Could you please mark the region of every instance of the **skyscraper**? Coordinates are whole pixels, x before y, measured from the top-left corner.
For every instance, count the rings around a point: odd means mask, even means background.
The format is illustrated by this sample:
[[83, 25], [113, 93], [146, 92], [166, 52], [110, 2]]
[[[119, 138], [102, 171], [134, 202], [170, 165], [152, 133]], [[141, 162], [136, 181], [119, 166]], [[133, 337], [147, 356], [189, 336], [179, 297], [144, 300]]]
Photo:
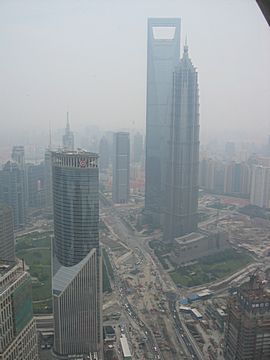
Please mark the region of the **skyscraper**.
[[102, 319], [101, 315], [102, 307], [101, 296], [102, 292], [101, 279], [101, 254], [99, 246], [99, 192], [98, 187], [99, 179], [97, 155], [83, 151], [61, 151], [52, 153], [52, 167], [54, 222], [53, 259], [53, 277], [52, 282], [55, 336], [54, 341], [54, 352], [59, 355], [67, 356], [76, 354], [87, 355], [91, 352], [102, 352]]
[[269, 208], [270, 206], [270, 167], [263, 166], [259, 165], [254, 165], [252, 171], [251, 190], [250, 197], [250, 201], [252, 205], [255, 205], [260, 207]]
[[65, 130], [65, 134], [63, 136], [63, 149], [66, 150], [74, 150], [74, 135], [72, 131], [70, 129], [69, 117], [69, 113], [67, 113], [67, 121]]
[[36, 327], [33, 317], [32, 304], [32, 300], [31, 279], [28, 273], [24, 269], [21, 263], [9, 265], [2, 265], [6, 263], [0, 263], [0, 306], [1, 312], [0, 325], [0, 360], [38, 360], [38, 345]]
[[145, 215], [148, 222], [152, 222], [159, 225], [161, 221], [161, 215], [163, 206], [165, 199], [165, 188], [168, 153], [169, 130], [172, 101], [173, 79], [173, 73], [177, 64], [179, 63], [180, 51], [180, 19], [166, 18], [150, 18], [148, 22], [147, 66], [147, 93], [146, 116], [146, 150], [145, 173]]
[[129, 133], [123, 132], [118, 132], [114, 134], [113, 143], [113, 175], [112, 198], [114, 203], [124, 203], [128, 202], [129, 198], [129, 185], [130, 163], [130, 144]]
[[258, 278], [258, 276], [251, 276], [250, 282], [245, 284], [237, 290], [236, 294], [229, 297], [227, 308], [228, 315], [227, 320], [227, 325], [225, 331], [225, 337], [224, 356], [225, 360], [266, 360], [270, 359], [270, 294], [264, 287], [263, 281]]
[[16, 229], [25, 226], [26, 216], [25, 191], [24, 172], [19, 166], [18, 164], [10, 161], [8, 161], [0, 172], [0, 201], [1, 201], [12, 208], [13, 212], [14, 228]]
[[15, 245], [13, 227], [12, 209], [2, 204], [0, 204], [0, 260], [4, 260], [6, 261], [10, 264], [15, 263]]
[[165, 207], [164, 236], [164, 241], [170, 241], [179, 236], [196, 231], [197, 227], [198, 187], [199, 157], [199, 108], [198, 85], [197, 72], [190, 59], [188, 53], [188, 48], [186, 44], [184, 48], [184, 53], [179, 65], [176, 68], [173, 75], [173, 88], [169, 148], [169, 156], [167, 164], [166, 200]]

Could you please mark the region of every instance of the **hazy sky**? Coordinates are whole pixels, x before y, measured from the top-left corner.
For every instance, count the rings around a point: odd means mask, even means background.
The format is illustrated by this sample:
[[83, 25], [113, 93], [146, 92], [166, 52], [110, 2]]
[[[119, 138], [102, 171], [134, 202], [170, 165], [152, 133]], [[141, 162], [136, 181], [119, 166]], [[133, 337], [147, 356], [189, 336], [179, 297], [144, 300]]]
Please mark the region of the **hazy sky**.
[[104, 129], [145, 128], [147, 17], [182, 17], [182, 46], [187, 33], [191, 58], [199, 73], [201, 138], [202, 142], [221, 136], [234, 140], [264, 140], [270, 131], [270, 29], [258, 7], [255, 0], [17, 0], [0, 0], [0, 142], [5, 142], [20, 131], [33, 133], [48, 129], [50, 120], [54, 129], [64, 126], [68, 108], [73, 129], [80, 131], [86, 126], [97, 125]]

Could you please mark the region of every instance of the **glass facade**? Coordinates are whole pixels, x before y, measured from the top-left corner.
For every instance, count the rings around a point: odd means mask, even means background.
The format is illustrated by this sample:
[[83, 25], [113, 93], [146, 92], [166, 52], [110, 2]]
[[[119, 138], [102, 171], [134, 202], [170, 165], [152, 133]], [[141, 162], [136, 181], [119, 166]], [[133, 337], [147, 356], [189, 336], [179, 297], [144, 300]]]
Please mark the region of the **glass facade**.
[[[180, 51], [180, 19], [152, 18], [148, 20], [148, 39], [147, 62], [147, 93], [146, 116], [146, 150], [145, 173], [145, 214], [150, 216], [151, 221], [158, 224], [160, 223], [160, 216], [164, 202], [165, 196], [166, 166], [168, 159], [168, 145], [172, 95], [172, 87], [173, 73], [175, 66], [179, 63]], [[169, 28], [174, 28], [173, 37], [165, 38], [156, 38], [153, 30], [166, 30]]]
[[66, 162], [62, 163], [58, 161], [62, 154], [53, 153], [53, 169], [52, 173], [53, 177], [53, 194], [54, 216], [54, 250], [57, 258], [61, 265], [68, 266], [72, 266], [80, 262], [93, 248], [98, 249], [99, 245], [98, 229], [99, 223], [98, 173], [97, 156], [92, 159], [92, 164], [87, 165], [85, 156], [68, 153], [65, 154]]

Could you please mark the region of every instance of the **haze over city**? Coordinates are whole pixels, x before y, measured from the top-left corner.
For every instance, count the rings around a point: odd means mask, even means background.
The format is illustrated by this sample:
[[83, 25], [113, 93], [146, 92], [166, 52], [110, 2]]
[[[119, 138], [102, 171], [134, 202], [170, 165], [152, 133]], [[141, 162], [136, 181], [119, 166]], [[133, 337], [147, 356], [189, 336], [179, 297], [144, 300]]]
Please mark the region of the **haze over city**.
[[1, 360], [270, 360], [270, 352], [270, 76], [270, 4], [269, 0], [158, 0], [154, 1], [108, 0], [1, 0], [0, 7], [0, 355]]
[[2, 0], [0, 6], [0, 112], [1, 124], [0, 141], [3, 146], [10, 142], [31, 143], [36, 136], [43, 144], [47, 146], [49, 123], [54, 131], [65, 126], [66, 112], [70, 111], [70, 120], [75, 131], [83, 132], [86, 127], [98, 126], [102, 129], [145, 129], [146, 73], [146, 22], [148, 17], [181, 17], [181, 49], [182, 51], [186, 35], [193, 63], [199, 71], [201, 128], [201, 143], [206, 143], [214, 139], [251, 141], [256, 142], [265, 142], [270, 129], [269, 115], [270, 111], [269, 97], [270, 93], [270, 47], [268, 26], [254, 0], [239, 0], [217, 1], [211, 0], [199, 1], [167, 0], [129, 1], [83, 1], [38, 1], [34, 0], [18, 1]]

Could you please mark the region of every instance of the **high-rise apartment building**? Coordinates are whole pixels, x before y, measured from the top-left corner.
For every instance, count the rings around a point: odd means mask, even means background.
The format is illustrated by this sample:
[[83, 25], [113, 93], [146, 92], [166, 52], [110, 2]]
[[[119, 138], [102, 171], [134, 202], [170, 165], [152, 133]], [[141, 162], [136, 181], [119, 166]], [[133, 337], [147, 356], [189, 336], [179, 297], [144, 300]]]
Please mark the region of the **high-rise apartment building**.
[[2, 204], [0, 204], [0, 261], [4, 261], [11, 265], [13, 263], [15, 263], [15, 245], [13, 228], [13, 224], [12, 209]]
[[25, 191], [24, 170], [21, 169], [18, 164], [14, 162], [8, 161], [0, 172], [0, 201], [12, 208], [13, 212], [14, 228], [17, 229], [21, 227], [24, 227], [26, 219], [26, 212]]
[[244, 285], [238, 289], [236, 294], [229, 297], [227, 309], [228, 314], [225, 332], [225, 343], [224, 356], [225, 360], [266, 360], [270, 359], [270, 293], [265, 289], [262, 281], [256, 276], [252, 276], [250, 282]]
[[270, 167], [263, 166], [259, 165], [258, 166], [254, 165], [252, 171], [251, 189], [250, 200], [251, 204], [257, 206], [266, 208], [270, 208]]
[[226, 164], [225, 168], [224, 191], [225, 194], [231, 194], [241, 196], [249, 196], [250, 192], [250, 186], [251, 172], [250, 168], [248, 164], [244, 162], [231, 162]]
[[74, 135], [70, 128], [69, 115], [67, 112], [67, 121], [65, 131], [65, 135], [64, 133], [62, 141], [63, 145], [63, 149], [66, 150], [74, 150]]
[[129, 199], [129, 191], [130, 161], [130, 142], [129, 133], [123, 132], [118, 132], [114, 134], [113, 143], [113, 177], [112, 194], [112, 198], [114, 203], [127, 203]]
[[38, 345], [36, 327], [33, 317], [32, 304], [32, 298], [31, 279], [28, 273], [23, 268], [22, 263], [18, 263], [14, 266], [8, 265], [1, 261], [0, 266], [0, 328], [0, 360], [38, 360]]
[[87, 355], [92, 352], [98, 352], [102, 359], [102, 291], [101, 254], [99, 244], [99, 179], [98, 158], [96, 154], [83, 151], [61, 151], [52, 153], [52, 171], [53, 193], [54, 223], [53, 258], [53, 277], [52, 281], [54, 324], [55, 335], [54, 340], [54, 352], [58, 355], [65, 356], [78, 354]]
[[146, 142], [145, 179], [145, 214], [147, 221], [159, 225], [161, 222], [161, 216], [166, 196], [165, 189], [168, 155], [169, 150], [168, 147], [170, 132], [172, 102], [173, 82], [173, 75], [175, 68], [179, 62], [180, 52], [180, 19], [166, 18], [149, 18], [148, 24], [147, 63], [147, 93], [146, 116]]
[[164, 231], [164, 241], [170, 241], [182, 235], [196, 231], [197, 225], [198, 191], [199, 155], [199, 104], [197, 72], [190, 59], [188, 53], [188, 48], [185, 44], [183, 57], [173, 73], [173, 87], [169, 147], [169, 155], [167, 163], [166, 199], [165, 208]]

